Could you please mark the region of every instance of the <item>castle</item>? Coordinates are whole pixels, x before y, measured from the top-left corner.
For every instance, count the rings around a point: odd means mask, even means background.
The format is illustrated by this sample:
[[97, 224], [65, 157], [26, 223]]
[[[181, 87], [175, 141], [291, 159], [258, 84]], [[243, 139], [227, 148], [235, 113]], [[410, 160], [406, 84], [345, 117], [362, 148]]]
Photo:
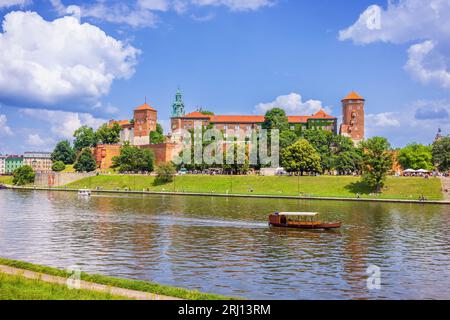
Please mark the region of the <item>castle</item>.
[[[119, 124], [121, 128], [120, 137], [120, 144], [114, 145], [99, 145], [93, 150], [99, 169], [109, 168], [112, 164], [112, 158], [120, 154], [120, 145], [127, 141], [132, 145], [153, 150], [155, 154], [157, 163], [167, 162], [172, 160], [175, 155], [181, 151], [181, 143], [176, 137], [176, 132], [181, 129], [190, 130], [200, 123], [204, 126], [210, 126], [221, 131], [233, 130], [247, 134], [254, 130], [261, 129], [265, 119], [264, 115], [216, 115], [199, 110], [186, 114], [181, 92], [178, 89], [172, 108], [170, 132], [164, 143], [154, 144], [150, 140], [150, 132], [157, 130], [157, 110], [146, 103], [136, 108], [132, 120], [110, 120], [109, 125]], [[339, 130], [339, 134], [350, 138], [357, 144], [365, 138], [364, 116], [365, 99], [354, 91], [341, 100], [343, 118]], [[290, 130], [300, 133], [304, 130], [326, 130], [337, 134], [338, 122], [337, 118], [328, 114], [324, 110], [320, 110], [313, 115], [305, 115], [288, 116]]]

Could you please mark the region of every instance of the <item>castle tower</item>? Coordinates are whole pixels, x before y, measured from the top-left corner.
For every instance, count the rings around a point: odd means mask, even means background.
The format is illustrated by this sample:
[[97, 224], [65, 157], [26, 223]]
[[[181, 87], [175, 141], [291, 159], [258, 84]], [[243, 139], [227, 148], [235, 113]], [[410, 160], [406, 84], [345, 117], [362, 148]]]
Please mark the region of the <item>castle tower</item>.
[[172, 117], [181, 117], [185, 115], [184, 102], [183, 104], [182, 96], [182, 92], [181, 94], [180, 90], [177, 90], [175, 101], [172, 106]]
[[343, 121], [340, 127], [340, 133], [342, 136], [346, 136], [352, 139], [356, 143], [361, 142], [365, 137], [365, 115], [364, 111], [365, 99], [359, 95], [355, 92], [351, 92], [349, 95], [342, 100], [342, 107]]
[[149, 136], [151, 131], [156, 131], [157, 119], [157, 111], [146, 103], [145, 103], [134, 110], [134, 141], [133, 145], [139, 146], [146, 145], [150, 144], [150, 138]]
[[180, 90], [178, 89], [176, 93], [175, 101], [172, 106], [171, 127], [171, 131], [174, 132], [180, 129], [181, 129], [181, 124], [182, 120], [179, 118], [181, 118], [185, 116], [185, 108], [184, 103], [182, 99], [182, 94]]

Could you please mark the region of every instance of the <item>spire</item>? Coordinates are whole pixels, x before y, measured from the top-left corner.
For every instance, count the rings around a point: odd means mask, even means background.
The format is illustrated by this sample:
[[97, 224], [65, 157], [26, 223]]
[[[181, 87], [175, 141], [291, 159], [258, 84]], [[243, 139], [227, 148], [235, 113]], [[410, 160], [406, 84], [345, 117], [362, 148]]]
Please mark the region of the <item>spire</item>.
[[175, 101], [172, 106], [172, 117], [181, 117], [185, 115], [184, 105], [182, 97], [182, 94], [179, 88], [178, 88], [176, 93], [175, 100]]

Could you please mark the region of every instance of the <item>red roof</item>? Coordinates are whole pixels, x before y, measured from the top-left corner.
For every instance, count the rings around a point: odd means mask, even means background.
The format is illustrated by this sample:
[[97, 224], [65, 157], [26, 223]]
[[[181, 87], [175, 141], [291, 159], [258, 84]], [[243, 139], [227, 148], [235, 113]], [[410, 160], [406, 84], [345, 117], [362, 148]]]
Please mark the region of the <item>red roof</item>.
[[213, 116], [209, 115], [206, 115], [200, 112], [196, 111], [191, 113], [190, 113], [184, 116], [185, 118], [202, 119], [208, 119], [208, 120]]
[[306, 123], [309, 118], [308, 116], [288, 116], [288, 122], [291, 123]]
[[308, 118], [319, 119], [335, 119], [337, 118], [330, 115], [329, 115], [322, 109], [320, 109], [320, 110]]
[[156, 110], [146, 103], [144, 103], [144, 104], [136, 108], [135, 110], [139, 111], [140, 110], [149, 110], [156, 111]]
[[342, 101], [347, 100], [364, 100], [364, 98], [362, 97], [357, 93], [353, 91], [345, 97]]
[[264, 116], [256, 115], [219, 115], [215, 116], [211, 116], [211, 122], [216, 123], [263, 123], [265, 119], [265, 117]]
[[[213, 123], [238, 123], [262, 123], [266, 120], [264, 115], [205, 115], [200, 112], [196, 111], [188, 114], [184, 116], [184, 118], [193, 119], [197, 119], [208, 120]], [[288, 116], [289, 123], [306, 123], [310, 119], [335, 119], [337, 118], [327, 114], [325, 111], [321, 109], [316, 113], [310, 116]]]

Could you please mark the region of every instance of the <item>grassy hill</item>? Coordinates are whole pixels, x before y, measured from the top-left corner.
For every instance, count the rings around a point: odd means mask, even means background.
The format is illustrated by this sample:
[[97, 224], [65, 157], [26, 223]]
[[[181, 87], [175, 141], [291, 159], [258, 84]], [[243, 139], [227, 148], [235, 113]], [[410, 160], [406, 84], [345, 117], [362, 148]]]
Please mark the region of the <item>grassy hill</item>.
[[176, 177], [173, 183], [155, 185], [155, 177], [138, 175], [102, 175], [83, 179], [67, 185], [67, 187], [76, 189], [87, 188], [94, 189], [99, 186], [105, 190], [122, 190], [126, 188], [137, 191], [162, 191], [214, 193], [248, 194], [269, 195], [277, 195], [294, 196], [300, 193], [304, 196], [331, 197], [343, 197], [354, 198], [358, 192], [362, 198], [403, 199], [411, 199], [416, 200], [422, 195], [431, 200], [439, 200], [443, 198], [441, 190], [441, 181], [435, 178], [389, 177], [383, 192], [379, 195], [372, 194], [370, 188], [360, 181], [359, 177], [336, 176], [296, 177], [229, 176], [188, 175]]

